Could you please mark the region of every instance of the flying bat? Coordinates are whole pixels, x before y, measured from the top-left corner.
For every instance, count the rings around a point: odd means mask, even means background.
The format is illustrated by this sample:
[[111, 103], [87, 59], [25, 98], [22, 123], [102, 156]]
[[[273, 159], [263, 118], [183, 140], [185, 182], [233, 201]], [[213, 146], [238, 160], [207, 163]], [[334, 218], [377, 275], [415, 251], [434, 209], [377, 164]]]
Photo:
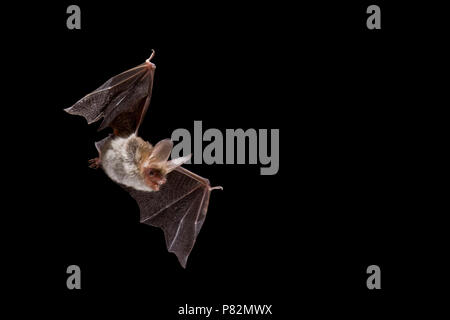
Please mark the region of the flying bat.
[[170, 160], [168, 160], [174, 143], [169, 139], [162, 140], [154, 146], [138, 136], [138, 130], [146, 113], [151, 99], [154, 75], [156, 66], [151, 62], [155, 52], [153, 50], [151, 55], [144, 63], [112, 77], [101, 86], [81, 99], [72, 106], [64, 110], [70, 114], [83, 116], [89, 124], [102, 120], [98, 131], [111, 127], [114, 133], [95, 143], [98, 153], [98, 157], [88, 161], [91, 168], [102, 168], [108, 177], [121, 186], [135, 199], [140, 209], [140, 222], [161, 228], [164, 232], [167, 249], [176, 255], [181, 265], [185, 268], [189, 256], [206, 216], [211, 191], [222, 187], [211, 187], [209, 181], [182, 167], [185, 162], [189, 160], [190, 155]]

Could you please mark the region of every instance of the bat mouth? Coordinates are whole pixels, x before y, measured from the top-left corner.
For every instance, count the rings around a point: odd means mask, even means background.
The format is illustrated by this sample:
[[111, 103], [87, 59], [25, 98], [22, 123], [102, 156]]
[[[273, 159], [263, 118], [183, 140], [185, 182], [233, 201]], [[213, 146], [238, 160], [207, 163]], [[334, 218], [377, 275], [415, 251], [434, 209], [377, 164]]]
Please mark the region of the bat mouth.
[[159, 191], [160, 187], [161, 186], [157, 183], [152, 182], [151, 184], [150, 182], [151, 188], [155, 191]]
[[159, 191], [161, 187], [166, 181], [165, 177], [164, 179], [153, 180], [149, 180], [148, 183], [149, 187], [155, 191]]

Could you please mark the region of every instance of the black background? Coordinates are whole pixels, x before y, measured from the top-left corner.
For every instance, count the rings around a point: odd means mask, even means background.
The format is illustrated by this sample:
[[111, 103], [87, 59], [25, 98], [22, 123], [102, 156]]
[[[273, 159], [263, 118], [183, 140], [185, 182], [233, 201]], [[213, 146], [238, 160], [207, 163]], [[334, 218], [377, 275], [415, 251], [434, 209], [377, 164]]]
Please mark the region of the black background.
[[[45, 297], [38, 307], [53, 309], [58, 315], [100, 313], [137, 312], [150, 319], [176, 318], [179, 305], [216, 306], [223, 304], [272, 304], [273, 318], [285, 319], [312, 310], [316, 315], [339, 314], [363, 316], [382, 314], [419, 283], [411, 286], [410, 266], [419, 261], [411, 252], [421, 250], [415, 227], [422, 205], [417, 193], [413, 145], [420, 141], [420, 124], [413, 120], [421, 112], [408, 101], [421, 99], [412, 80], [422, 66], [417, 62], [420, 48], [431, 38], [409, 20], [408, 7], [376, 2], [382, 9], [382, 30], [366, 30], [367, 2], [301, 4], [295, 7], [279, 3], [244, 5], [237, 2], [213, 4], [99, 3], [80, 2], [38, 5], [21, 10], [30, 26], [21, 37], [14, 37], [14, 46], [23, 45], [28, 49], [19, 51], [26, 74], [32, 85], [17, 93], [30, 110], [24, 122], [38, 128], [27, 132], [26, 149], [35, 157], [40, 169], [27, 167], [36, 191], [29, 202], [34, 206], [19, 227], [30, 235], [20, 254], [15, 252], [22, 278], [19, 295], [29, 293], [34, 297]], [[139, 134], [154, 144], [180, 127], [193, 131], [194, 120], [203, 120], [203, 129], [280, 128], [280, 171], [274, 176], [260, 176], [260, 165], [189, 165], [185, 166], [225, 189], [212, 193], [208, 215], [185, 270], [180, 267], [174, 255], [166, 251], [162, 230], [140, 224], [138, 207], [130, 196], [101, 172], [87, 169], [87, 160], [97, 155], [93, 144], [107, 133], [96, 133], [97, 125], [88, 126], [83, 118], [70, 116], [62, 111], [114, 75], [143, 62], [155, 48], [156, 52], [153, 62], [157, 65], [152, 102]], [[65, 9], [71, 4], [79, 4], [82, 14], [82, 30], [67, 30]], [[73, 263], [82, 267], [82, 290], [66, 289], [66, 268]], [[373, 263], [382, 269], [382, 291], [366, 289], [366, 268]], [[15, 203], [22, 209], [29, 204], [22, 200]]]

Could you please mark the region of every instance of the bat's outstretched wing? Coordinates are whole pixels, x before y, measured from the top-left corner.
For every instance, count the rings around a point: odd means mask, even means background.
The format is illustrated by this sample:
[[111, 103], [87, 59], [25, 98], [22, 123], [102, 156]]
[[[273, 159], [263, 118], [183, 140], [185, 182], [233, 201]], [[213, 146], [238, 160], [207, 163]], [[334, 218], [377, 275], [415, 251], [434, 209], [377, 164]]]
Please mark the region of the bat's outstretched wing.
[[150, 60], [153, 56], [154, 51], [150, 58], [144, 63], [111, 78], [98, 88], [81, 99], [69, 108], [64, 110], [70, 114], [83, 116], [87, 121], [90, 124], [103, 118], [99, 131], [107, 127], [112, 127], [115, 135], [122, 136], [127, 136], [132, 133], [136, 133], [141, 123], [146, 112], [151, 98], [155, 66]]
[[125, 188], [138, 203], [140, 210], [140, 222], [161, 228], [164, 232], [167, 248], [169, 252], [173, 252], [177, 257], [181, 265], [185, 268], [188, 257], [194, 245], [197, 236], [202, 226], [206, 216], [211, 190], [222, 187], [217, 187], [211, 188], [209, 181], [181, 167], [179, 167], [167, 175], [167, 181], [158, 192], [150, 192], [140, 191], [126, 187]]

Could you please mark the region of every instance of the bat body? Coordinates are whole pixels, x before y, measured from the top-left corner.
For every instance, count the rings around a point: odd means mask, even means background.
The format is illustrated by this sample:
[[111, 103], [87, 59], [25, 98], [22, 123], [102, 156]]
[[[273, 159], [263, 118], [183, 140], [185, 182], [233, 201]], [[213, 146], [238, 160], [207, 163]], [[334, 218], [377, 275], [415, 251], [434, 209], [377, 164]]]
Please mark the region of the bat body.
[[[147, 155], [151, 154], [154, 149], [152, 145], [134, 134], [132, 134], [126, 138], [122, 137], [108, 138], [99, 150], [101, 157], [100, 162], [106, 174], [114, 181], [137, 190], [150, 192], [157, 191], [158, 186], [153, 186], [148, 184], [145, 179], [144, 164]], [[161, 184], [165, 181], [161, 179]]]
[[105, 143], [104, 147], [100, 150], [100, 154], [102, 154], [101, 164], [105, 172], [113, 181], [133, 188], [137, 190], [150, 192], [155, 191], [146, 184], [141, 174], [140, 166], [139, 166], [142, 153], [138, 146], [143, 145], [142, 149], [152, 149], [151, 145], [133, 134], [126, 138], [120, 138], [113, 139]]
[[180, 263], [184, 267], [206, 216], [211, 191], [222, 187], [211, 187], [209, 181], [181, 167], [182, 164], [189, 160], [190, 155], [168, 161], [173, 145], [172, 141], [168, 139], [162, 140], [154, 146], [137, 135], [139, 127], [147, 110], [151, 97], [155, 67], [150, 61], [154, 53], [144, 63], [111, 78], [96, 90], [82, 98], [70, 108], [64, 109], [68, 113], [85, 117], [89, 124], [104, 118], [98, 130], [111, 127], [114, 133], [95, 144], [99, 154], [97, 158], [90, 160], [90, 167], [95, 168], [101, 167], [110, 179], [122, 186], [136, 201], [140, 209], [141, 222], [163, 229], [168, 250], [176, 254]]

